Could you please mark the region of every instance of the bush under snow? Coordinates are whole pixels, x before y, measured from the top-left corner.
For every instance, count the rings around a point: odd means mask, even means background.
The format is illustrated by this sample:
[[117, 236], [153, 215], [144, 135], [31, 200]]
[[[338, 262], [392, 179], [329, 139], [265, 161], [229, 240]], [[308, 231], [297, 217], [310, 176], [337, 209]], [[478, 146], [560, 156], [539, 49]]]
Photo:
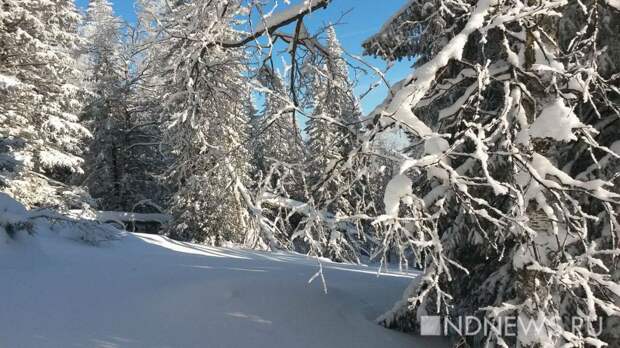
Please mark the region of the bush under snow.
[[61, 237], [84, 242], [92, 245], [96, 245], [102, 242], [118, 239], [123, 236], [123, 232], [108, 224], [102, 224], [94, 220], [89, 220], [78, 217], [67, 216], [50, 210], [35, 210], [29, 211], [21, 204], [7, 194], [0, 192], [0, 244], [4, 244], [8, 243], [9, 239], [17, 239], [17, 233], [23, 232], [34, 233], [42, 231], [50, 231], [58, 233]]

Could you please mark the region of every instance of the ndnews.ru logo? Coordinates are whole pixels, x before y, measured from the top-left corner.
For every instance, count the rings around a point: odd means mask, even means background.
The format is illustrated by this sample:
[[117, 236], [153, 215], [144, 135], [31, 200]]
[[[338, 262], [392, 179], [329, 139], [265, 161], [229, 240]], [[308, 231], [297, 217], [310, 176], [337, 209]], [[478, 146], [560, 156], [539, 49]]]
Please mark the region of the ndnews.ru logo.
[[[450, 336], [454, 335], [463, 336], [475, 336], [482, 334], [485, 336], [492, 334], [507, 337], [515, 337], [519, 334], [530, 335], [545, 335], [547, 332], [547, 327], [543, 321], [537, 321], [520, 317], [515, 317], [507, 316], [495, 320], [481, 319], [475, 316], [462, 316], [455, 318], [451, 318], [436, 316], [422, 316], [420, 321], [421, 327], [421, 335], [426, 336]], [[579, 332], [587, 328], [590, 336], [598, 337], [602, 332], [602, 320], [592, 323], [585, 323], [582, 317], [574, 317], [571, 321], [571, 325], [570, 330], [574, 333]]]

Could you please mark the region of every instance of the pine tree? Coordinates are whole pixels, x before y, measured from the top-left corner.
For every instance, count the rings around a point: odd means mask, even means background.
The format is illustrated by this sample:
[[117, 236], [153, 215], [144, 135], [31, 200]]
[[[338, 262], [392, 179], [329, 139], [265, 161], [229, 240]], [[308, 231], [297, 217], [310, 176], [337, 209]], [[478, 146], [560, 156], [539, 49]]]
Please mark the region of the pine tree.
[[125, 85], [127, 81], [126, 67], [121, 56], [121, 36], [120, 19], [114, 15], [112, 6], [108, 0], [93, 0], [89, 3], [85, 24], [82, 30], [87, 45], [85, 69], [88, 75], [87, 81], [93, 96], [83, 115], [93, 135], [87, 158], [87, 182], [91, 195], [100, 200], [100, 207], [107, 210], [126, 210], [126, 187], [127, 146], [123, 131], [130, 125], [126, 112], [127, 90]]
[[[258, 73], [258, 79], [263, 88], [264, 105], [263, 110], [252, 120], [254, 155], [260, 181], [259, 190], [267, 192], [271, 195], [284, 197], [295, 200], [301, 200], [304, 196], [304, 181], [296, 169], [303, 164], [305, 157], [305, 148], [298, 125], [298, 110], [288, 92], [288, 88], [280, 74], [269, 67], [263, 65]], [[283, 207], [277, 204], [268, 204], [263, 207], [262, 215], [265, 216], [288, 244], [290, 236], [298, 222], [298, 218], [289, 207]]]
[[[313, 82], [314, 102], [312, 115], [309, 120], [306, 130], [308, 137], [308, 158], [307, 165], [310, 199], [315, 205], [325, 210], [327, 214], [336, 218], [369, 212], [360, 206], [364, 205], [369, 192], [364, 192], [368, 180], [364, 173], [359, 171], [359, 160], [349, 161], [349, 154], [357, 143], [360, 129], [360, 121], [361, 111], [350, 80], [347, 63], [343, 56], [344, 52], [337, 38], [334, 27], [330, 26], [327, 30], [326, 58], [324, 64], [314, 68], [316, 77]], [[306, 240], [319, 241], [321, 255], [337, 260], [356, 260], [360, 250], [359, 241], [364, 239], [365, 232], [362, 225], [346, 222], [337, 224], [328, 228], [317, 224], [314, 229], [306, 229], [311, 235], [304, 236]]]
[[[484, 339], [489, 346], [517, 346], [524, 347], [601, 345], [616, 342], [609, 325], [607, 337], [597, 337], [591, 324], [602, 318], [605, 326], [620, 312], [617, 303], [620, 291], [611, 276], [617, 267], [613, 260], [618, 248], [618, 222], [615, 214], [620, 198], [612, 183], [617, 183], [617, 150], [620, 94], [616, 88], [620, 37], [613, 31], [619, 27], [618, 9], [605, 2], [587, 1], [582, 4], [558, 1], [438, 1], [411, 1], [381, 32], [366, 43], [367, 52], [391, 59], [416, 57], [416, 70], [406, 79], [396, 85], [387, 101], [373, 112], [375, 133], [397, 126], [407, 129], [415, 143], [399, 164], [400, 171], [387, 185], [385, 199], [386, 216], [377, 222], [386, 231], [384, 245], [395, 244], [406, 250], [409, 246], [426, 269], [423, 279], [408, 290], [404, 300], [382, 319], [386, 325], [415, 330], [421, 315], [437, 313], [444, 316], [479, 315], [496, 322], [509, 315], [544, 326], [540, 333], [520, 328], [517, 337], [490, 332]], [[587, 323], [577, 333], [571, 330], [575, 317]]]
[[156, 47], [157, 52], [161, 52], [160, 61], [163, 99], [167, 130], [164, 139], [170, 148], [174, 161], [168, 173], [175, 191], [169, 207], [175, 218], [175, 225], [171, 227], [170, 234], [173, 238], [218, 244], [228, 241], [242, 243], [258, 228], [251, 219], [252, 205], [247, 188], [251, 171], [249, 154], [246, 147], [249, 141], [249, 122], [248, 107], [242, 103], [248, 100], [250, 92], [248, 81], [244, 75], [245, 53], [239, 49], [227, 49], [216, 44], [220, 40], [234, 38], [236, 34], [231, 27], [233, 18], [241, 8], [239, 2], [217, 2], [198, 1], [174, 6], [162, 22], [166, 29], [167, 40], [163, 41], [163, 47]]
[[85, 23], [82, 29], [82, 33], [86, 43], [87, 60], [85, 69], [87, 70], [89, 75], [87, 78], [91, 85], [91, 89], [102, 98], [108, 97], [118, 86], [124, 74], [121, 55], [121, 19], [115, 16], [111, 3], [107, 0], [91, 0], [87, 9], [86, 14]]
[[316, 94], [313, 114], [306, 129], [309, 139], [309, 151], [311, 159], [318, 172], [326, 172], [335, 161], [342, 160], [352, 149], [352, 138], [356, 136], [359, 129], [361, 111], [350, 82], [347, 64], [343, 57], [343, 50], [336, 36], [335, 29], [331, 25], [327, 30], [327, 50], [328, 56], [326, 64], [318, 71], [314, 89]]
[[262, 67], [259, 76], [260, 81], [268, 91], [265, 95], [264, 109], [259, 119], [256, 120], [258, 124], [257, 140], [260, 153], [259, 166], [264, 172], [268, 171], [270, 166], [276, 163], [298, 164], [303, 160], [305, 151], [299, 128], [297, 125], [295, 105], [290, 99], [287, 92], [286, 86], [281, 76], [275, 71], [267, 67]]
[[80, 123], [77, 115], [82, 107], [81, 77], [77, 61], [81, 41], [78, 35], [79, 16], [72, 0], [45, 1], [39, 0], [3, 0], [0, 17], [0, 117], [1, 185], [28, 206], [65, 206], [81, 199], [79, 191], [67, 186], [76, 175], [82, 174], [84, 140], [91, 135]]
[[[139, 212], [162, 212], [163, 202], [167, 199], [168, 191], [160, 177], [165, 170], [167, 159], [162, 150], [161, 107], [158, 92], [150, 87], [158, 81], [152, 60], [142, 51], [155, 39], [149, 32], [142, 19], [133, 25], [124, 23], [114, 15], [110, 2], [106, 0], [93, 0], [89, 6], [82, 32], [86, 42], [86, 59], [83, 65], [91, 95], [82, 117], [93, 133], [86, 159], [86, 182], [90, 192], [96, 199], [100, 209]], [[147, 7], [140, 7], [140, 17], [146, 16]]]

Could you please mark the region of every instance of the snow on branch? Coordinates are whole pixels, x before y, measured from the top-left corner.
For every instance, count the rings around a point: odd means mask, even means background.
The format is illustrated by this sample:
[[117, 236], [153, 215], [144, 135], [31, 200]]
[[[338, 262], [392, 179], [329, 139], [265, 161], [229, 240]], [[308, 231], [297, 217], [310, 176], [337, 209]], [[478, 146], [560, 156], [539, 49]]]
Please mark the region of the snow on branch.
[[300, 3], [285, 10], [262, 18], [262, 22], [255, 28], [251, 34], [238, 41], [217, 43], [221, 46], [229, 48], [237, 47], [241, 47], [255, 40], [265, 34], [274, 32], [277, 30], [302, 18], [306, 15], [321, 8], [326, 8], [331, 1], [332, 0], [305, 0]]
[[487, 23], [487, 17], [492, 14], [495, 1], [489, 0], [480, 0], [476, 5], [463, 29], [439, 52], [435, 55], [433, 59], [415, 69], [413, 73], [395, 86], [395, 94], [374, 110], [371, 114], [389, 117], [407, 126], [421, 138], [436, 137], [428, 126], [423, 123], [412, 111], [424, 97], [431, 87], [437, 73], [452, 60], [461, 60], [465, 46], [470, 36], [477, 31], [484, 32], [515, 20], [524, 14], [543, 12], [563, 5], [566, 1], [548, 1], [539, 6], [519, 8], [504, 15], [498, 16]]
[[608, 0], [606, 1], [609, 6], [613, 7], [618, 10], [620, 11], [620, 0]]
[[449, 61], [453, 59], [460, 60], [465, 45], [470, 35], [484, 26], [485, 18], [488, 14], [491, 8], [491, 0], [480, 0], [477, 5], [464, 29], [457, 35], [436, 55], [434, 59], [419, 67], [404, 81], [400, 85], [401, 87], [390, 101], [378, 107], [373, 113], [385, 116], [390, 115], [399, 122], [403, 123], [410, 127], [421, 137], [431, 136], [433, 132], [422, 122], [417, 117], [411, 110], [424, 96], [431, 86], [436, 74], [439, 70], [447, 65]]
[[264, 17], [259, 25], [254, 30], [255, 35], [259, 33], [263, 33], [266, 31], [271, 31], [291, 23], [297, 19], [322, 7], [325, 8], [332, 0], [303, 0], [302, 2], [294, 6], [292, 6], [283, 11]]

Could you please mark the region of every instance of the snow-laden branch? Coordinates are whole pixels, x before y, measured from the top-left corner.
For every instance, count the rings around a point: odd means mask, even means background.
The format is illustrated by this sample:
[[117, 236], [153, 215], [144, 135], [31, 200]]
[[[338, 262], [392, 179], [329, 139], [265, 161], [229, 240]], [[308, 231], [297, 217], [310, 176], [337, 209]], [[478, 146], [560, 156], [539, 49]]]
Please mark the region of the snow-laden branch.
[[321, 8], [326, 8], [332, 0], [303, 0], [301, 3], [266, 17], [262, 18], [262, 22], [254, 28], [253, 32], [245, 37], [237, 41], [226, 41], [217, 43], [215, 44], [227, 48], [242, 47], [251, 42], [266, 34], [270, 34], [281, 28], [302, 18], [306, 15]]
[[450, 41], [432, 60], [419, 67], [406, 79], [399, 84], [400, 89], [396, 93], [388, 102], [381, 105], [371, 113], [372, 115], [391, 116], [398, 121], [407, 125], [422, 138], [432, 136], [434, 132], [415, 115], [412, 110], [428, 91], [432, 84], [438, 71], [447, 65], [450, 60], [454, 59], [458, 60], [461, 58], [464, 47], [470, 35], [484, 26], [486, 16], [490, 13], [492, 0], [480, 0], [463, 30]]
[[452, 60], [461, 61], [465, 46], [471, 35], [477, 31], [485, 32], [491, 29], [513, 21], [527, 14], [543, 12], [566, 4], [566, 0], [559, 0], [545, 1], [542, 5], [531, 7], [522, 6], [501, 16], [497, 16], [491, 21], [487, 21], [487, 17], [493, 13], [493, 8], [498, 4], [493, 0], [479, 0], [476, 5], [463, 29], [447, 43], [445, 47], [428, 62], [416, 68], [412, 74], [394, 86], [395, 94], [374, 110], [370, 115], [388, 116], [405, 125], [423, 139], [438, 136], [425, 124], [412, 111], [424, 97], [431, 87], [438, 72], [445, 67]]

